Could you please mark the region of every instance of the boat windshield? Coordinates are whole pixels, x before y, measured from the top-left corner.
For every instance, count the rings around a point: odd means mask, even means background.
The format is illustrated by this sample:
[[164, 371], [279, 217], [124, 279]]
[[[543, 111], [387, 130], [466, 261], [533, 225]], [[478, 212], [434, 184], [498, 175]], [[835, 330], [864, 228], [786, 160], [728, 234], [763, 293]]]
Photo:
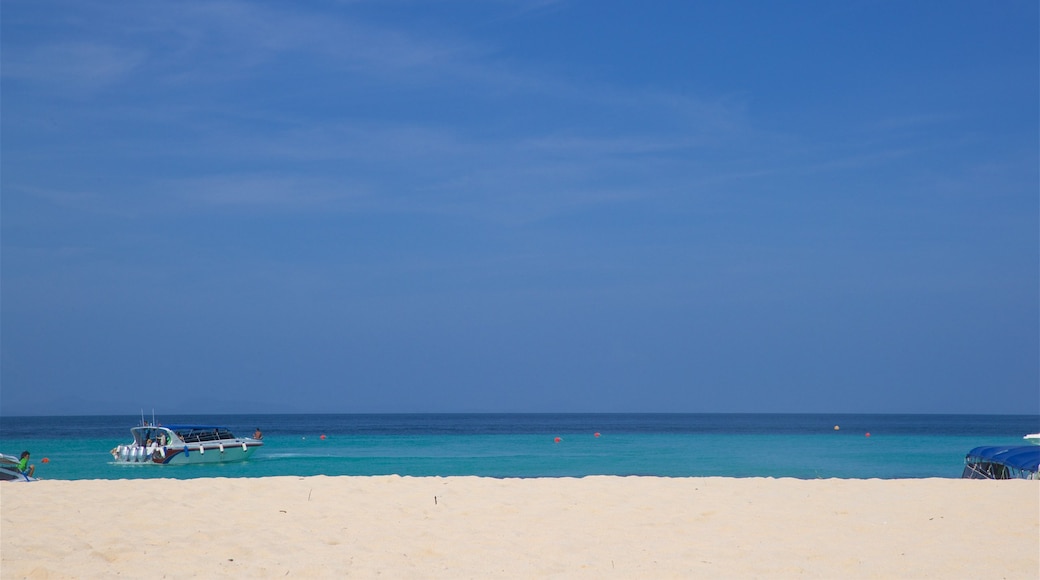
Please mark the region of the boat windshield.
[[172, 441], [172, 434], [166, 428], [147, 426], [145, 427], [139, 427], [132, 429], [133, 436], [136, 444], [140, 446], [147, 446], [151, 444], [166, 445]]

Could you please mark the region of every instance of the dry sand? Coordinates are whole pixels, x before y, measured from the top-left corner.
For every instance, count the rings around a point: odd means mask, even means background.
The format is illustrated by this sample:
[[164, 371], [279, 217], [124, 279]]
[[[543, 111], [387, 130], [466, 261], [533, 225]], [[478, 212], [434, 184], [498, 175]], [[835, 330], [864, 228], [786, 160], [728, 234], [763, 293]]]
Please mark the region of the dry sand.
[[361, 577], [418, 578], [726, 578], [730, 577], [919, 578], [1040, 578], [1040, 481], [912, 480], [828, 480], [619, 477], [527, 479], [372, 477], [316, 477], [240, 479], [53, 481], [0, 485], [0, 577], [13, 578]]

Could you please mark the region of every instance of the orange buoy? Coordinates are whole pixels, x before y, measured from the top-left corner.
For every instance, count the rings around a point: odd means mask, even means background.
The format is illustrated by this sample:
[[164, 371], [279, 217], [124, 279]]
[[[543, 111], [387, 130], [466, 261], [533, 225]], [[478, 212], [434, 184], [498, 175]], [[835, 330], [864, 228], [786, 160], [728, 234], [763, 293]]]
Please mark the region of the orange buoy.
[[595, 432], [594, 435], [594, 437], [598, 438], [599, 437], [602, 435], [598, 432]]
[[869, 438], [871, 436], [870, 432], [866, 432], [865, 435], [865, 437]]
[[326, 435], [325, 434], [321, 434], [320, 437], [321, 440], [325, 440], [326, 439]]
[[555, 437], [554, 439], [554, 443], [558, 443], [561, 442], [562, 439], [559, 437]]
[[43, 458], [42, 458], [41, 462], [47, 464], [45, 463], [49, 463], [49, 458], [45, 457]]

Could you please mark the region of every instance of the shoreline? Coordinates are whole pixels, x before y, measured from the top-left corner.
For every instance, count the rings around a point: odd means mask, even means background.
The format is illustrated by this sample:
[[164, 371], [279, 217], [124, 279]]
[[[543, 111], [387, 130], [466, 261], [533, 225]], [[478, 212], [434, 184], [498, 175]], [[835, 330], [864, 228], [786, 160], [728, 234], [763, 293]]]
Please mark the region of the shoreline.
[[532, 478], [369, 476], [273, 476], [253, 478], [97, 480], [50, 480], [0, 486], [0, 578], [133, 576], [373, 577], [540, 577], [633, 578], [789, 576], [842, 577], [979, 577], [1036, 578], [1040, 574], [1040, 482], [951, 479], [828, 479], [619, 476]]

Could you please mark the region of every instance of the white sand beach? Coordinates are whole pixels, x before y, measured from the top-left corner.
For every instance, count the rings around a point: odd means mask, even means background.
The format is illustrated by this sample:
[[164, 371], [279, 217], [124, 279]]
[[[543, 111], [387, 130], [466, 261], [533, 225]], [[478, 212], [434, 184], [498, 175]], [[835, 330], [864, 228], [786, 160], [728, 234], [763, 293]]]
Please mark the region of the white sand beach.
[[776, 577], [865, 578], [1040, 578], [1040, 482], [939, 479], [903, 480], [830, 480], [620, 477], [541, 479], [495, 479], [471, 477], [317, 477], [240, 479], [51, 481], [0, 485], [0, 574], [3, 578], [380, 577], [399, 578], [709, 578]]

